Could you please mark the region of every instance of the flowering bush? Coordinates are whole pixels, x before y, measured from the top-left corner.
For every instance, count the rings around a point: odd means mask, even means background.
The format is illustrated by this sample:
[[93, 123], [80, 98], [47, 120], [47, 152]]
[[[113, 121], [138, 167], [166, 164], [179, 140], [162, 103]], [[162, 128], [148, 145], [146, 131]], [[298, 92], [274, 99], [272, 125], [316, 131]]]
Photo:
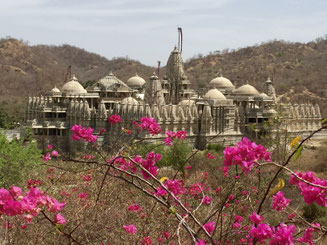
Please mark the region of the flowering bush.
[[[295, 198], [294, 191], [299, 188], [305, 202], [326, 206], [326, 179], [316, 177], [312, 172], [303, 173], [292, 171], [286, 167], [291, 157], [281, 165], [274, 162], [268, 149], [245, 138], [235, 146], [226, 148], [223, 156], [192, 151], [184, 159], [184, 173], [169, 167], [160, 168], [159, 163], [164, 160], [164, 156], [157, 152], [155, 147], [143, 155], [132, 155], [135, 151], [120, 143], [120, 151], [103, 151], [95, 144], [96, 136], [93, 129], [86, 129], [76, 124], [72, 129], [74, 133], [72, 140], [84, 140], [94, 146], [94, 153], [81, 154], [79, 158], [67, 161], [62, 154], [45, 154], [44, 164], [47, 168], [43, 174], [35, 174], [42, 179], [32, 178], [28, 183], [30, 190], [22, 194], [23, 190], [15, 186], [10, 189], [0, 189], [0, 212], [8, 239], [17, 244], [22, 244], [19, 234], [23, 233], [33, 241], [37, 240], [39, 244], [67, 243], [78, 244], [128, 244], [132, 243], [149, 244], [291, 244], [299, 243], [313, 244], [327, 232], [326, 228], [316, 223], [308, 223], [297, 210], [301, 196]], [[145, 117], [141, 119], [141, 123], [133, 123], [142, 131], [147, 131], [154, 136], [162, 131], [154, 118]], [[167, 143], [167, 139], [161, 139], [162, 144], [173, 149], [186, 138], [186, 132], [178, 133], [168, 132], [166, 136], [175, 142], [171, 145]], [[290, 175], [290, 186], [278, 185], [276, 181], [284, 170]], [[59, 201], [52, 196], [56, 195], [60, 196]], [[295, 144], [301, 148], [302, 141]], [[49, 149], [53, 153], [57, 149]], [[289, 178], [287, 174], [282, 178]]]

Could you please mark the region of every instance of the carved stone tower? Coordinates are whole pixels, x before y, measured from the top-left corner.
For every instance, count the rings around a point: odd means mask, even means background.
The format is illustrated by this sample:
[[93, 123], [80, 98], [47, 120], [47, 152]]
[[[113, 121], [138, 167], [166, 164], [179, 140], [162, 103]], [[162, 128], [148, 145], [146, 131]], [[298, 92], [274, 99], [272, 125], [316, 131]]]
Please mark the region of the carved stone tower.
[[268, 96], [272, 97], [275, 103], [276, 103], [276, 94], [275, 89], [272, 83], [272, 82], [268, 76], [268, 80], [265, 83], [265, 91]]
[[174, 104], [178, 104], [181, 100], [181, 94], [183, 90], [182, 84], [182, 80], [185, 80], [186, 74], [185, 76], [183, 60], [180, 53], [177, 48], [176, 46], [173, 51], [171, 53], [167, 63], [167, 78], [169, 85], [169, 98], [168, 103]]
[[155, 73], [150, 77], [150, 81], [146, 83], [146, 88], [144, 98], [146, 103], [150, 105], [154, 105], [155, 104], [159, 106], [165, 105], [164, 95], [163, 95], [161, 83]]

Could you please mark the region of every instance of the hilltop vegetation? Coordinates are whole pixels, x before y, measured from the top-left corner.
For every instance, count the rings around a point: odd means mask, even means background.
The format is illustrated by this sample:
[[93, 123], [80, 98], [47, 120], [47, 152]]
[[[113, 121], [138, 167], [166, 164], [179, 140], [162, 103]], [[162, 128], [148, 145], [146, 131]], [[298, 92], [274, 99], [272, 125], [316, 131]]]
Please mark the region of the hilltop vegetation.
[[[315, 42], [303, 43], [291, 43], [283, 41], [272, 41], [259, 45], [233, 50], [216, 51], [206, 56], [199, 55], [189, 60], [185, 63], [186, 72], [195, 87], [203, 87], [220, 72], [237, 86], [241, 85], [247, 82], [262, 90], [264, 82], [269, 75], [273, 79], [277, 91], [283, 101], [291, 101], [319, 103], [321, 105], [323, 114], [327, 115], [327, 109], [322, 106], [326, 103], [327, 91], [327, 85], [325, 81], [327, 77], [327, 40], [319, 37]], [[96, 80], [104, 76], [111, 70], [124, 82], [136, 72], [146, 79], [152, 74], [155, 68], [144, 65], [137, 61], [124, 58], [117, 58], [109, 60], [101, 56], [70, 45], [51, 46], [43, 45], [30, 46], [26, 42], [10, 38], [0, 39], [0, 89], [1, 103], [5, 105], [7, 111], [11, 114], [15, 113], [21, 116], [24, 108], [24, 104], [28, 95], [40, 93], [50, 89], [55, 85], [59, 87], [63, 86], [68, 65], [72, 65], [72, 71], [82, 83], [92, 80]], [[10, 105], [15, 104], [15, 109]]]

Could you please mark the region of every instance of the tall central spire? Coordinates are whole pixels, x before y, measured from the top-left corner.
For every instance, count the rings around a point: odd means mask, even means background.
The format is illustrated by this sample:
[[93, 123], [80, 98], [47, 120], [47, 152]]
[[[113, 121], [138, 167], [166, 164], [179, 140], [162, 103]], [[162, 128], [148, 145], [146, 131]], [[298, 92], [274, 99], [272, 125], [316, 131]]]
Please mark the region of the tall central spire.
[[182, 89], [181, 86], [181, 82], [184, 78], [185, 80], [184, 64], [180, 53], [176, 46], [175, 46], [174, 50], [171, 53], [167, 63], [167, 79], [170, 85], [170, 89], [169, 93], [170, 93], [169, 99], [169, 103], [176, 104], [180, 103], [180, 93]]

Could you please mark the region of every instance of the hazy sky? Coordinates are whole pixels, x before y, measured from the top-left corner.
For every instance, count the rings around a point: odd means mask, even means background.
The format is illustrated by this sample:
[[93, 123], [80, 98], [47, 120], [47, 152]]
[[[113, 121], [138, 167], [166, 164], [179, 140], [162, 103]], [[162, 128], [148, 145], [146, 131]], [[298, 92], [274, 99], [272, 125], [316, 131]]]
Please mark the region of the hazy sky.
[[10, 36], [26, 40], [33, 44], [70, 44], [97, 53], [110, 59], [114, 57], [129, 57], [140, 61], [145, 64], [155, 66], [159, 59], [165, 65], [170, 52], [177, 43], [177, 26], [182, 27], [184, 36], [183, 51], [184, 61], [199, 53], [206, 54], [211, 51], [249, 46], [273, 39], [281, 39], [291, 41], [307, 42], [327, 34], [327, 0], [177, 0], [34, 0], [0, 0], [0, 37]]

